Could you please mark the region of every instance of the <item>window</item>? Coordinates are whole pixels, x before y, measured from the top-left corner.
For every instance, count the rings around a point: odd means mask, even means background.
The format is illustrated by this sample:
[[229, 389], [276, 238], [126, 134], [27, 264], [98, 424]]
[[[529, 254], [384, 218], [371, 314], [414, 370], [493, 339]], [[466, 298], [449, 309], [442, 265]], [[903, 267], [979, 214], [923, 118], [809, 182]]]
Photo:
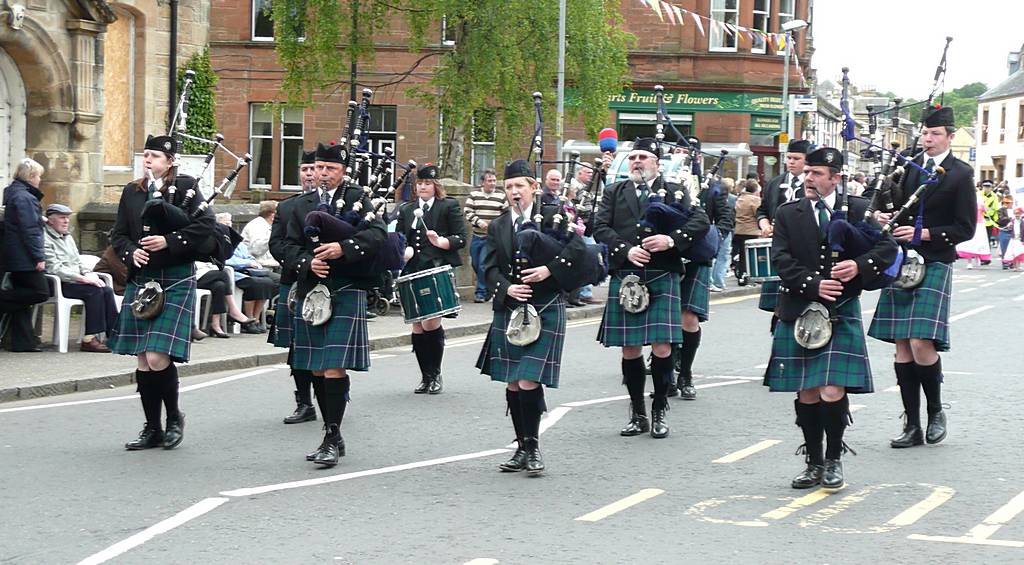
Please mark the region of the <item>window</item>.
[[735, 27], [730, 31], [724, 30], [724, 23], [733, 26], [738, 25], [738, 6], [739, 0], [712, 0], [711, 9], [711, 17], [714, 22], [710, 27], [710, 51], [736, 52], [737, 42]]
[[454, 46], [456, 42], [455, 41], [455, 34], [453, 30], [449, 30], [447, 17], [443, 15], [441, 25], [441, 44], [445, 46]]
[[269, 190], [272, 182], [273, 150], [273, 126], [271, 114], [263, 103], [252, 103], [250, 107], [250, 153], [254, 158], [249, 167], [249, 189]]
[[[769, 31], [770, 17], [770, 0], [754, 0], [753, 19], [752, 30], [759, 30], [766, 33]], [[766, 53], [766, 42], [764, 36], [754, 32], [751, 52], [762, 54]]]
[[[779, 0], [778, 33], [784, 33], [781, 26], [790, 21], [796, 19], [796, 0]], [[783, 55], [785, 50], [778, 50], [778, 54]], [[795, 37], [794, 38], [794, 42], [793, 51], [796, 52]]]
[[1005, 142], [1006, 118], [1006, 106], [1002, 104], [1000, 106], [1000, 116], [999, 139], [1000, 144]]
[[108, 170], [130, 169], [133, 162], [133, 150], [135, 75], [134, 59], [135, 55], [135, 20], [130, 12], [117, 10], [117, 20], [109, 24], [103, 42], [104, 118], [102, 122], [103, 131], [104, 167]]
[[988, 134], [989, 114], [988, 107], [984, 107], [982, 115], [981, 134], [981, 143], [987, 143], [988, 139]]
[[1021, 103], [1018, 109], [1018, 121], [1017, 140], [1019, 141], [1024, 140], [1024, 103]]
[[301, 109], [285, 109], [282, 116], [281, 139], [281, 158], [282, 162], [281, 173], [281, 190], [301, 190], [301, 185], [299, 178], [299, 167], [303, 149], [304, 133], [303, 121], [305, 112]]
[[1021, 178], [1019, 177], [1024, 177], [1024, 162], [1020, 161], [1017, 161], [1016, 166], [1016, 177]]
[[273, 21], [270, 14], [271, 5], [270, 0], [252, 0], [252, 22], [251, 37], [253, 41], [273, 41], [274, 35], [274, 28]]
[[494, 109], [485, 109], [475, 112], [473, 119], [471, 169], [470, 182], [475, 184], [484, 170], [495, 168], [495, 153], [496, 121]]
[[[370, 105], [367, 111], [369, 116], [366, 131], [366, 149], [375, 155], [383, 155], [386, 147], [394, 151], [396, 147], [397, 137], [397, 106], [389, 105]], [[380, 158], [372, 158], [369, 164], [360, 171], [359, 182], [364, 186], [369, 184], [369, 176], [379, 163]], [[393, 182], [395, 167], [393, 161], [385, 168], [380, 187], [387, 187]], [[407, 162], [408, 158], [401, 161]]]
[[[619, 139], [626, 140], [633, 140], [639, 137], [654, 137], [656, 130], [656, 114], [647, 114], [619, 112], [617, 119], [617, 128]], [[669, 113], [673, 123], [684, 136], [692, 135], [693, 131], [693, 114], [679, 114]], [[666, 141], [673, 142], [678, 140], [670, 128], [666, 128]]]

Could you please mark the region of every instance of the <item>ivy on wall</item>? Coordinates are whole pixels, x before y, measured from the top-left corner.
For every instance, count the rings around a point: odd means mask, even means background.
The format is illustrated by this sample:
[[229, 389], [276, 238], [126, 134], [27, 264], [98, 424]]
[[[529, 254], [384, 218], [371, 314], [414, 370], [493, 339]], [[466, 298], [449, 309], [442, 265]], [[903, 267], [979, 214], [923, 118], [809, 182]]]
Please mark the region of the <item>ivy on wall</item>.
[[[216, 132], [215, 114], [216, 108], [214, 89], [218, 79], [212, 69], [209, 48], [204, 49], [192, 55], [183, 67], [178, 69], [177, 80], [177, 87], [179, 94], [183, 90], [186, 69], [196, 72], [188, 99], [188, 111], [186, 123], [186, 134], [207, 139], [211, 139]], [[187, 139], [182, 148], [182, 154], [205, 154], [209, 149], [208, 145]]]

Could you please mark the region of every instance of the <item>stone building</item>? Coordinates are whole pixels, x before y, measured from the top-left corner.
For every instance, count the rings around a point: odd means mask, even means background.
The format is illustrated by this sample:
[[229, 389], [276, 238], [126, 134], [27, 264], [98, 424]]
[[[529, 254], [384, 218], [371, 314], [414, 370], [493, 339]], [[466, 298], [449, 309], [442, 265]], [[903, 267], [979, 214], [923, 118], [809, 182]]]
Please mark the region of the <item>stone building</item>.
[[1001, 82], [978, 97], [977, 123], [977, 163], [976, 174], [980, 180], [1008, 181], [1014, 191], [1024, 187], [1024, 71], [1020, 63], [1024, 58], [1024, 46], [1017, 52], [1011, 53], [1008, 59], [1008, 76]]

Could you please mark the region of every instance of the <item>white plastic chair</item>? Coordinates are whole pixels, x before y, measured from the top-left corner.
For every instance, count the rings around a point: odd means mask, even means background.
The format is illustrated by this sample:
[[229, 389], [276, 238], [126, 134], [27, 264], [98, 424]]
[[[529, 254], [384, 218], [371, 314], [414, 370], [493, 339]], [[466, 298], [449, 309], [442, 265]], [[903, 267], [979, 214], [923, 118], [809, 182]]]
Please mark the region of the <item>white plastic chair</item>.
[[83, 310], [80, 325], [80, 335], [84, 335], [85, 327], [84, 303], [82, 300], [68, 298], [63, 295], [60, 277], [50, 274], [44, 275], [50, 286], [51, 297], [45, 302], [39, 305], [53, 304], [55, 313], [53, 328], [53, 342], [57, 345], [59, 353], [67, 353], [70, 329], [71, 309], [79, 305]]

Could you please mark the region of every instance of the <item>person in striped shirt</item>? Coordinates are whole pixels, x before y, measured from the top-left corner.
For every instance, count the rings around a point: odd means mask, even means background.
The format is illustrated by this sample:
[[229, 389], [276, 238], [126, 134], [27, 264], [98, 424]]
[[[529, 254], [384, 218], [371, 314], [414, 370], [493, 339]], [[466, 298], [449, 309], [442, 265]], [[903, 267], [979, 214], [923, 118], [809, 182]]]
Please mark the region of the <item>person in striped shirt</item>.
[[508, 205], [503, 191], [495, 190], [497, 184], [495, 170], [487, 169], [480, 176], [481, 186], [479, 190], [472, 191], [465, 203], [464, 208], [467, 220], [473, 231], [470, 249], [472, 264], [476, 277], [475, 297], [474, 302], [483, 303], [490, 299], [490, 294], [487, 289], [484, 273], [483, 257], [484, 253], [488, 226], [491, 221], [499, 216]]

